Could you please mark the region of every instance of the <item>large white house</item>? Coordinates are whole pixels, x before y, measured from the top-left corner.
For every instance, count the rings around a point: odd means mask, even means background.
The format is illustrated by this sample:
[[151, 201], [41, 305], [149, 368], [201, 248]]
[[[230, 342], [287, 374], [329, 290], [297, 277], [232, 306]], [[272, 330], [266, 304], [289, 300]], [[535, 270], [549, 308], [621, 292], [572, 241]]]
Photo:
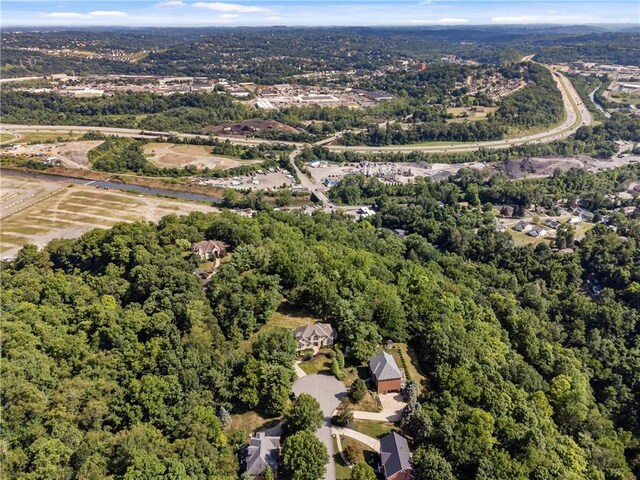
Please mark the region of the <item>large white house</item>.
[[320, 348], [333, 345], [334, 342], [337, 337], [335, 330], [330, 324], [320, 323], [299, 327], [294, 330], [294, 336], [298, 344], [297, 351], [314, 348], [315, 347]]

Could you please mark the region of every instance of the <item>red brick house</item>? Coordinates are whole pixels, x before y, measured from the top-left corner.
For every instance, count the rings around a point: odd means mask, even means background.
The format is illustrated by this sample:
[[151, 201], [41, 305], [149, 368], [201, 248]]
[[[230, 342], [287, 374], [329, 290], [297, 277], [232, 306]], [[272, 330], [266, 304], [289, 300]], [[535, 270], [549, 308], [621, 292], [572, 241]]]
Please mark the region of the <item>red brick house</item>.
[[369, 359], [369, 364], [373, 382], [376, 387], [377, 393], [382, 394], [390, 392], [398, 392], [402, 389], [403, 383], [403, 375], [401, 370], [398, 366], [393, 356], [385, 352], [381, 352]]

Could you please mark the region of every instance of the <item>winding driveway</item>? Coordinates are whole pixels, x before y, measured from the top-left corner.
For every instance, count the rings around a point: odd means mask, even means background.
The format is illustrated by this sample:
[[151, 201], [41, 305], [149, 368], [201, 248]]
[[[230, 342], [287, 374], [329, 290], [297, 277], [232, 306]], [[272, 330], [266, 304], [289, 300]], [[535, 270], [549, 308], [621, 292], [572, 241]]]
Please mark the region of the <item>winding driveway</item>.
[[298, 378], [293, 385], [293, 392], [297, 395], [302, 393], [306, 393], [314, 397], [318, 402], [325, 417], [324, 425], [316, 432], [316, 436], [321, 440], [326, 447], [329, 455], [329, 461], [326, 467], [325, 480], [335, 480], [336, 476], [334, 457], [335, 453], [333, 443], [331, 427], [331, 417], [341, 400], [346, 394], [346, 388], [344, 383], [338, 380], [333, 376], [317, 374], [313, 374]]

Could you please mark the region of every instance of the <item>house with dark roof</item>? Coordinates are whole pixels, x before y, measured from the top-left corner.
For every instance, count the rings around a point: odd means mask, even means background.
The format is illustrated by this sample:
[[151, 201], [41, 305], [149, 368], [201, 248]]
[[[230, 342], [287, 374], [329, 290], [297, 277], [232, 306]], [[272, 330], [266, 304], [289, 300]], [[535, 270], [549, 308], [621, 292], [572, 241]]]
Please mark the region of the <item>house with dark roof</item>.
[[386, 480], [413, 480], [413, 473], [411, 465], [411, 454], [406, 439], [402, 436], [393, 432], [380, 439], [380, 471]]
[[381, 352], [370, 358], [369, 365], [373, 381], [376, 387], [377, 393], [382, 394], [390, 392], [398, 392], [402, 389], [404, 377], [402, 371], [398, 366], [393, 356], [385, 352]]
[[273, 436], [267, 436], [265, 432], [257, 432], [255, 436], [251, 437], [247, 451], [246, 464], [246, 473], [257, 478], [263, 478], [267, 468], [271, 468], [276, 474], [277, 468], [280, 445], [280, 441], [279, 437]]
[[334, 342], [337, 337], [337, 334], [335, 330], [330, 324], [320, 323], [299, 327], [294, 330], [294, 337], [298, 343], [297, 347], [297, 351], [315, 348], [320, 348], [333, 345]]
[[216, 240], [207, 240], [192, 244], [192, 252], [200, 257], [204, 261], [209, 260], [213, 258], [223, 258], [226, 254], [226, 246], [223, 242]]

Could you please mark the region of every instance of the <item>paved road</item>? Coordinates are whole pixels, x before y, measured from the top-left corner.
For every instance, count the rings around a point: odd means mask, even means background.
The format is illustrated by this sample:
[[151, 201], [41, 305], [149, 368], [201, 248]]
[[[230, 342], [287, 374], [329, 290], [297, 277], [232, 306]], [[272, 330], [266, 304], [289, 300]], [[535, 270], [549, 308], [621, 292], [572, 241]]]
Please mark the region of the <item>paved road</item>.
[[330, 201], [323, 191], [305, 174], [298, 168], [295, 162], [296, 157], [302, 152], [302, 148], [298, 148], [292, 152], [289, 158], [291, 166], [297, 174], [300, 180], [301, 185], [306, 188], [309, 192], [314, 193], [318, 200], [323, 203], [327, 206], [330, 205]]
[[327, 465], [325, 476], [325, 480], [335, 480], [336, 476], [334, 457], [335, 452], [333, 446], [333, 441], [331, 431], [331, 417], [341, 400], [346, 394], [346, 388], [343, 382], [339, 381], [335, 377], [327, 375], [314, 374], [305, 376], [296, 380], [293, 386], [293, 392], [297, 395], [302, 393], [306, 393], [312, 396], [318, 401], [325, 416], [325, 423], [316, 433], [317, 437], [321, 440], [326, 447], [329, 455], [329, 461]]
[[418, 151], [434, 153], [475, 151], [481, 148], [496, 149], [519, 145], [527, 143], [547, 143], [569, 137], [582, 125], [589, 125], [592, 121], [590, 113], [573, 86], [565, 76], [557, 72], [551, 72], [562, 95], [566, 113], [566, 119], [561, 125], [540, 133], [528, 135], [522, 137], [506, 140], [469, 143], [454, 143], [446, 145], [408, 145], [376, 147], [360, 146], [327, 146], [331, 151], [377, 152], [409, 152]]
[[234, 137], [229, 137], [181, 133], [169, 135], [167, 131], [165, 136], [145, 134], [141, 134], [142, 129], [134, 129], [110, 127], [85, 126], [71, 125], [29, 125], [7, 124], [0, 124], [0, 131], [16, 132], [32, 132], [49, 133], [66, 134], [70, 132], [78, 133], [99, 132], [108, 135], [127, 137], [143, 138], [147, 139], [170, 138], [192, 139], [197, 138], [209, 138], [224, 141], [229, 140], [232, 144], [247, 145], [256, 145], [266, 143], [271, 143], [286, 144], [299, 146], [302, 144], [291, 142], [277, 141], [273, 141], [256, 138]]
[[[566, 138], [575, 132], [580, 126], [590, 124], [592, 120], [589, 112], [577, 92], [566, 77], [560, 73], [552, 71], [553, 76], [562, 94], [567, 114], [566, 122], [547, 131], [508, 140], [468, 143], [458, 143], [446, 145], [410, 145], [375, 147], [327, 145], [328, 150], [337, 151], [378, 152], [406, 152], [419, 151], [435, 153], [473, 151], [482, 148], [503, 148], [526, 143], [545, 143]], [[33, 131], [58, 133], [98, 131], [110, 135], [147, 138], [152, 139], [158, 137], [151, 135], [141, 135], [140, 130], [108, 127], [33, 125], [0, 124], [0, 131], [28, 132]], [[228, 140], [233, 144], [252, 145], [271, 142], [263, 139], [217, 136], [213, 138], [223, 141]], [[194, 138], [203, 136], [192, 134], [176, 134], [176, 138]], [[302, 148], [303, 144], [292, 142], [272, 142], [274, 143], [285, 143]]]

